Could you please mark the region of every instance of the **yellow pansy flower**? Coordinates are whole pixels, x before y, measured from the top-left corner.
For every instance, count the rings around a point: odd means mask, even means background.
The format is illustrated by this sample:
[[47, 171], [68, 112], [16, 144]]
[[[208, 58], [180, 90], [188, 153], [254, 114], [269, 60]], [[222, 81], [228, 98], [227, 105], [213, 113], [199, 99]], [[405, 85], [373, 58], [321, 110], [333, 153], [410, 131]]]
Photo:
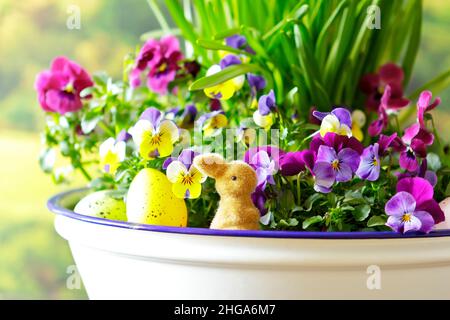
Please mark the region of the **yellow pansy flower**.
[[180, 160], [175, 160], [168, 165], [166, 173], [167, 177], [172, 184], [172, 191], [176, 197], [181, 198], [185, 198], [194, 199], [199, 197], [201, 193], [201, 184], [205, 181], [207, 177], [200, 172], [193, 164], [187, 167]]
[[362, 130], [366, 122], [366, 115], [360, 110], [354, 110], [352, 114], [352, 134], [357, 140], [362, 141], [364, 137]]
[[100, 160], [100, 164], [103, 170], [108, 173], [114, 175], [121, 162], [125, 159], [126, 149], [126, 144], [124, 141], [120, 141], [116, 142], [115, 138], [109, 138], [100, 145], [99, 150]]

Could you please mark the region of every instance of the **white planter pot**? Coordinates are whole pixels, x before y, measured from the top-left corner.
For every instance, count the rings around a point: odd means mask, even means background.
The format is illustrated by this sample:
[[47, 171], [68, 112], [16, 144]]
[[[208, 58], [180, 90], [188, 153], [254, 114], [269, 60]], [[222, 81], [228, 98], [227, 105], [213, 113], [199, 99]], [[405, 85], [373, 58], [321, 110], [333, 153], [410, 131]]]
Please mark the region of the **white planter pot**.
[[450, 298], [450, 230], [437, 230], [426, 236], [418, 235], [403, 236], [392, 232], [336, 233], [260, 231], [217, 231], [205, 229], [162, 227], [132, 224], [78, 215], [64, 207], [80, 197], [82, 191], [75, 191], [56, 196], [49, 201], [49, 209], [56, 213], [55, 226], [58, 233], [69, 242], [71, 250], [89, 297], [93, 299], [348, 299]]

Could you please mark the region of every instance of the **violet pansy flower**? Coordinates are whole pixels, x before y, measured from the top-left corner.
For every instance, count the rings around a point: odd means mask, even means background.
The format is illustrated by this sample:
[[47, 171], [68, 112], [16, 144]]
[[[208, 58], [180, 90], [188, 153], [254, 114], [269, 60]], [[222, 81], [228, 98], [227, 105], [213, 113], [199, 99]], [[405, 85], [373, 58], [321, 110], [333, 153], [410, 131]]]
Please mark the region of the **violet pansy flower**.
[[265, 116], [266, 116], [271, 113], [276, 111], [277, 109], [275, 95], [273, 90], [269, 90], [271, 91], [266, 95], [262, 95], [259, 100], [258, 103], [258, 111], [260, 115]]
[[418, 231], [428, 233], [434, 225], [444, 221], [446, 217], [439, 205], [434, 199], [434, 191], [432, 186], [426, 179], [418, 177], [406, 178], [400, 180], [397, 185], [397, 194], [386, 204], [385, 211], [390, 216], [386, 224], [394, 230], [399, 232]]
[[402, 191], [398, 193], [387, 202], [385, 208], [386, 213], [389, 215], [386, 225], [390, 227], [397, 232], [405, 233], [409, 231], [418, 231], [426, 233], [430, 232], [434, 224], [433, 218], [428, 212], [417, 210], [416, 206], [416, 202], [414, 198], [410, 193]]
[[331, 191], [332, 185], [336, 182], [343, 182], [350, 181], [358, 168], [360, 161], [360, 155], [354, 150], [349, 148], [345, 148], [336, 153], [335, 149], [327, 146], [321, 145], [319, 149], [313, 171], [315, 178], [316, 190], [324, 193]]
[[264, 77], [250, 73], [248, 73], [247, 76], [247, 78], [249, 85], [250, 86], [252, 95], [255, 97], [257, 92], [263, 90], [266, 86], [266, 81]]
[[358, 169], [356, 173], [360, 178], [371, 181], [375, 181], [379, 178], [381, 165], [380, 166], [379, 146], [376, 142], [374, 145], [369, 147], [365, 148], [361, 156], [361, 160]]
[[335, 133], [341, 135], [352, 136], [352, 117], [349, 111], [344, 108], [339, 107], [334, 109], [330, 112], [324, 112], [314, 111], [312, 115], [321, 121], [320, 134], [323, 138], [329, 132]]
[[271, 159], [266, 151], [259, 151], [251, 158], [250, 164], [255, 170], [257, 175], [258, 181], [257, 186], [264, 190], [265, 186], [266, 186], [267, 182], [271, 184], [275, 184], [273, 177], [277, 170], [275, 160]]

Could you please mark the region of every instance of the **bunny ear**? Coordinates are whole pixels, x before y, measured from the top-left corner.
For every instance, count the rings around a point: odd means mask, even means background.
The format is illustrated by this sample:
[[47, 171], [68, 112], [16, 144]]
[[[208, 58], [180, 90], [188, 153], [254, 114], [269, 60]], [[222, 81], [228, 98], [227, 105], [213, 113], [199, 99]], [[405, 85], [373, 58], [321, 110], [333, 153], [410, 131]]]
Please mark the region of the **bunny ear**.
[[194, 165], [204, 174], [208, 176], [213, 178], [217, 178], [221, 176], [226, 169], [227, 165], [223, 157], [218, 154], [212, 153], [200, 155], [194, 158]]

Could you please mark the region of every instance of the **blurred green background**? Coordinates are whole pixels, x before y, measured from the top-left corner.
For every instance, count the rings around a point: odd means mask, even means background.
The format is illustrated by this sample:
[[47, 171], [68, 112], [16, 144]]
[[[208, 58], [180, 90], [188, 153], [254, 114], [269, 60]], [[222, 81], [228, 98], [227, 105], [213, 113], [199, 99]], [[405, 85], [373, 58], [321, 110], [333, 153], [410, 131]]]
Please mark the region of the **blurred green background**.
[[[40, 171], [37, 160], [40, 149], [39, 131], [44, 123], [43, 113], [38, 105], [33, 87], [35, 75], [40, 71], [48, 68], [52, 58], [60, 54], [78, 62], [89, 71], [105, 70], [114, 77], [121, 77], [122, 58], [126, 53], [134, 51], [142, 33], [159, 27], [145, 0], [30, 0], [24, 1], [0, 0], [0, 205], [0, 299], [69, 299], [86, 298], [85, 290], [69, 290], [65, 285], [69, 275], [67, 271], [73, 263], [67, 243], [57, 235], [53, 228], [53, 215], [46, 210], [46, 201], [49, 196], [71, 186], [57, 187], [53, 185], [51, 179]], [[450, 67], [450, 43], [448, 33], [450, 25], [450, 0], [424, 0], [424, 20], [422, 44], [409, 92]], [[450, 89], [440, 94], [444, 101], [437, 111], [443, 138], [449, 141], [450, 107]], [[68, 9], [70, 5], [79, 6], [81, 14], [81, 29], [69, 30], [65, 24], [69, 16]], [[76, 177], [71, 185], [79, 185], [84, 182]]]

